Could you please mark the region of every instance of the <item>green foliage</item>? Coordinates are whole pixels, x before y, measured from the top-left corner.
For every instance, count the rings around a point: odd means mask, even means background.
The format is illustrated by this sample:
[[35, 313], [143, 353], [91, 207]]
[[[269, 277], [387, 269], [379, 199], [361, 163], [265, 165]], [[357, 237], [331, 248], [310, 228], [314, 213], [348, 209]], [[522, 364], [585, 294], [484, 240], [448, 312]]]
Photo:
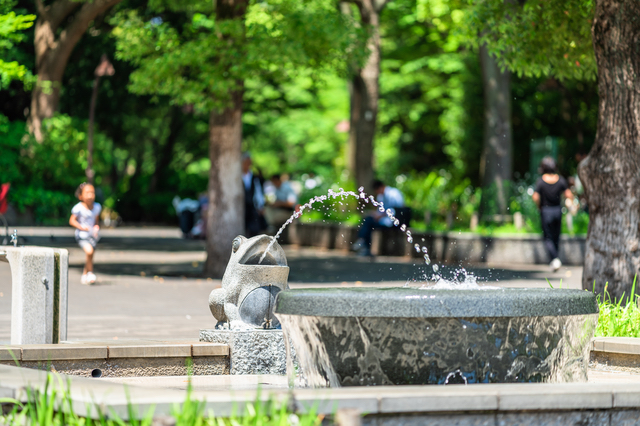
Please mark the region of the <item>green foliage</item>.
[[406, 203], [415, 210], [414, 216], [422, 217], [427, 212], [444, 218], [448, 212], [452, 212], [455, 220], [468, 223], [473, 212], [477, 210], [479, 198], [471, 186], [469, 180], [457, 181], [453, 179], [451, 174], [444, 170], [430, 172], [426, 174], [422, 173], [397, 176], [396, 185], [404, 195]]
[[624, 293], [619, 300], [612, 300], [607, 290], [607, 285], [605, 285], [604, 296], [600, 294], [596, 296], [598, 301], [599, 309], [598, 323], [595, 334], [596, 337], [640, 337], [640, 296], [635, 292], [637, 279], [637, 276], [635, 276], [630, 295], [629, 294], [625, 300]]
[[15, 0], [0, 0], [0, 58], [0, 77], [0, 90], [7, 87], [12, 80], [29, 81], [32, 76], [30, 72], [25, 66], [20, 64], [16, 61], [7, 61], [8, 53], [13, 49], [15, 44], [24, 40], [26, 36], [23, 31], [31, 27], [36, 16], [31, 14], [25, 15], [16, 14], [16, 12], [11, 10], [13, 6], [17, 3]]
[[388, 181], [397, 175], [413, 172], [426, 172], [435, 168], [453, 166], [457, 177], [476, 170], [477, 155], [482, 139], [482, 122], [474, 124], [475, 109], [482, 106], [482, 97], [480, 75], [478, 71], [476, 54], [473, 50], [465, 49], [464, 38], [455, 30], [461, 23], [467, 8], [463, 2], [442, 0], [417, 2], [404, 0], [389, 2], [383, 13], [381, 32], [382, 36], [381, 93], [379, 119], [380, 130], [376, 136], [376, 162], [380, 170], [379, 175]]
[[344, 81], [333, 75], [323, 75], [321, 81], [315, 80], [308, 76], [301, 76], [288, 83], [277, 85], [271, 85], [255, 80], [246, 81], [247, 93], [245, 97], [248, 111], [243, 116], [243, 147], [252, 153], [255, 164], [267, 177], [276, 173], [285, 173], [297, 176], [309, 173], [323, 177], [328, 181], [335, 182], [344, 168], [344, 163], [347, 133], [340, 133], [335, 130], [336, 124], [349, 117], [348, 95]]
[[[181, 23], [163, 21], [162, 16], [142, 16], [134, 10], [120, 12], [111, 22], [116, 26], [113, 32], [117, 39], [117, 58], [129, 61], [138, 68], [131, 75], [130, 89], [135, 93], [143, 93], [169, 95], [176, 104], [193, 105], [196, 110], [203, 112], [226, 107], [230, 101], [230, 93], [241, 89], [244, 80], [250, 78], [286, 79], [302, 69], [344, 68], [347, 59], [363, 58], [362, 49], [354, 48], [354, 40], [364, 41], [363, 33], [328, 0], [303, 3], [294, 0], [250, 1], [245, 20], [231, 19], [217, 20], [209, 5], [202, 5], [202, 9], [194, 9], [194, 5], [189, 5], [186, 10], [181, 9]], [[156, 3], [160, 10], [163, 3]], [[180, 7], [172, 2], [171, 7]]]
[[594, 80], [596, 76], [596, 63], [591, 38], [591, 24], [594, 14], [595, 4], [594, 0], [570, 0], [562, 1], [528, 0], [524, 2], [497, 0], [470, 1], [471, 12], [460, 29], [467, 34], [467, 39], [475, 44], [486, 43], [490, 52], [496, 55], [501, 65], [523, 76], [554, 76], [559, 79]]
[[[127, 410], [130, 420], [125, 422], [112, 410], [107, 407], [108, 412], [104, 412], [104, 407], [87, 403], [86, 411], [96, 414], [97, 419], [81, 417], [75, 412], [70, 391], [70, 381], [64, 385], [60, 375], [49, 373], [42, 391], [26, 387], [27, 403], [22, 403], [14, 398], [0, 398], [0, 403], [9, 409], [0, 413], [0, 423], [10, 425], [31, 424], [41, 426], [148, 426], [154, 423], [154, 406], [150, 407], [146, 413], [140, 413], [134, 404], [128, 404]], [[284, 426], [288, 425], [309, 426], [319, 426], [324, 416], [317, 414], [315, 406], [303, 414], [293, 413], [287, 407], [287, 402], [276, 402], [271, 399], [260, 401], [259, 394], [254, 403], [247, 403], [239, 415], [235, 414], [228, 418], [215, 417], [213, 412], [204, 413], [204, 401], [194, 400], [190, 386], [188, 387], [185, 403], [172, 407], [171, 414], [177, 426]]]
[[[30, 212], [39, 224], [65, 224], [68, 220], [71, 208], [77, 201], [74, 195], [75, 190], [79, 184], [85, 180], [86, 154], [86, 122], [63, 115], [58, 115], [43, 122], [43, 142], [39, 143], [27, 134], [25, 122], [9, 122], [4, 116], [0, 116], [0, 137], [3, 141], [3, 154], [0, 159], [0, 181], [12, 184], [9, 194], [9, 202], [21, 213]], [[110, 154], [111, 141], [98, 132], [93, 138], [97, 152], [95, 162], [99, 176], [106, 174], [105, 165]], [[102, 182], [98, 178], [97, 185]]]

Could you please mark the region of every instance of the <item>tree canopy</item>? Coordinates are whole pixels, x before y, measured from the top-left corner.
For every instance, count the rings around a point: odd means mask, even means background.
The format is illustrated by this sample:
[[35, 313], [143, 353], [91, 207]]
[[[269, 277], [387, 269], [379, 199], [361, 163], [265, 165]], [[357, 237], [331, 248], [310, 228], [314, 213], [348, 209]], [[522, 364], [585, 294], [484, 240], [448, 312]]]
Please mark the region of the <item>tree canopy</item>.
[[501, 65], [523, 76], [531, 77], [552, 76], [560, 80], [594, 80], [597, 72], [591, 34], [595, 5], [595, 0], [567, 0], [563, 2], [539, 0], [515, 1], [493, 0], [472, 1], [464, 25], [460, 27], [467, 31], [467, 39], [480, 43], [486, 43], [491, 53], [496, 55]]
[[[157, 3], [147, 11], [147, 16], [142, 16], [136, 11], [123, 11], [113, 18], [112, 23], [116, 26], [113, 32], [118, 41], [117, 58], [129, 61], [138, 68], [131, 74], [130, 90], [135, 93], [168, 95], [176, 104], [190, 105], [200, 112], [228, 107], [230, 91], [240, 89], [245, 79], [266, 79], [281, 83], [302, 71], [309, 71], [314, 78], [320, 69], [345, 70], [347, 59], [362, 58], [362, 49], [355, 48], [353, 42], [362, 39], [362, 33], [349, 22], [347, 17], [339, 13], [330, 0], [302, 3], [292, 0], [278, 0], [266, 2], [250, 2], [245, 19], [217, 21], [210, 2], [186, 5]], [[163, 18], [165, 11], [178, 13], [177, 19]]]
[[32, 76], [30, 70], [24, 65], [12, 58], [19, 55], [15, 48], [15, 44], [24, 41], [27, 37], [24, 31], [32, 26], [36, 16], [32, 14], [17, 14], [12, 8], [18, 3], [13, 0], [0, 0], [0, 59], [0, 90], [7, 88], [10, 82], [14, 80], [23, 81]]

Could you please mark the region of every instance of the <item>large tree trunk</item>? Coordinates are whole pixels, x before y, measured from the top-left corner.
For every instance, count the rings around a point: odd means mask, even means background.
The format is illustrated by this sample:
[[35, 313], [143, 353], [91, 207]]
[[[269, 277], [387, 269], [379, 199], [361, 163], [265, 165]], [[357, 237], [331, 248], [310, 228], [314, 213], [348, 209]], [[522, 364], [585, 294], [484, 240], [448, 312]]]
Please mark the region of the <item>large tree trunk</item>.
[[507, 215], [509, 182], [512, 177], [512, 144], [510, 72], [506, 70], [501, 71], [494, 57], [489, 54], [487, 48], [483, 45], [480, 49], [484, 97], [484, 145], [480, 167], [480, 172], [484, 188], [482, 204], [483, 213], [486, 213], [487, 204], [491, 201], [495, 202], [498, 213]]
[[348, 163], [351, 175], [358, 186], [370, 187], [374, 178], [373, 167], [373, 146], [377, 120], [379, 91], [380, 62], [381, 58], [380, 48], [379, 19], [380, 13], [386, 1], [361, 0], [355, 2], [359, 8], [362, 24], [370, 27], [371, 33], [367, 46], [370, 51], [366, 64], [353, 75], [350, 85], [350, 127], [349, 138]]
[[[209, 147], [209, 155], [211, 166], [209, 174], [208, 193], [209, 202], [207, 214], [207, 258], [204, 272], [208, 277], [222, 278], [230, 257], [233, 239], [244, 232], [244, 190], [241, 171], [242, 114], [243, 82], [237, 82], [238, 90], [230, 93], [230, 106], [221, 111], [214, 110], [210, 115], [209, 130], [210, 134]], [[237, 19], [244, 19], [249, 0], [217, 0], [216, 11], [218, 20]], [[229, 40], [235, 43], [242, 43], [242, 40]]]
[[207, 249], [206, 276], [217, 278], [222, 277], [231, 254], [231, 243], [234, 238], [244, 232], [244, 197], [241, 172], [242, 106], [242, 91], [233, 94], [233, 105], [221, 112], [212, 112], [210, 116], [210, 152], [211, 168], [209, 174], [209, 187], [208, 191], [209, 201], [207, 216]]
[[599, 110], [598, 127], [594, 144], [588, 156], [579, 166], [579, 173], [587, 198], [590, 218], [583, 275], [583, 288], [590, 290], [595, 286], [597, 292], [603, 292], [606, 282], [612, 298], [621, 298], [623, 291], [628, 297], [635, 274], [640, 273], [640, 91], [640, 56], [637, 51], [640, 40], [640, 3], [636, 0], [598, 0], [592, 28], [593, 41], [598, 70]]
[[[122, 0], [95, 0], [85, 3], [69, 0], [57, 0], [49, 5], [45, 6], [42, 0], [37, 0], [38, 18], [36, 22], [34, 38], [35, 56], [35, 65], [37, 76], [37, 82], [32, 92], [32, 97], [29, 122], [29, 128], [38, 141], [42, 141], [41, 124], [43, 119], [51, 117], [56, 112], [59, 101], [62, 78], [71, 52], [90, 24], [95, 18]], [[61, 29], [62, 22], [69, 22], [65, 27]]]

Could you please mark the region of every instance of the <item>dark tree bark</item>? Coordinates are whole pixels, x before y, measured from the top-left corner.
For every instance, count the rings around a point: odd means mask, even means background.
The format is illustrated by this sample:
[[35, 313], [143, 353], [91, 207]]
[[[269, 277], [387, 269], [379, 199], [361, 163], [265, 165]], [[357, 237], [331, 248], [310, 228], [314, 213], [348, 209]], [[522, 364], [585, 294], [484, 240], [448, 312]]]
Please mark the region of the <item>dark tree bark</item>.
[[233, 239], [244, 232], [244, 197], [241, 172], [242, 108], [242, 92], [235, 92], [233, 96], [233, 105], [221, 112], [213, 111], [210, 116], [210, 150], [211, 168], [209, 174], [209, 205], [207, 215], [207, 251], [206, 272], [207, 276], [219, 278], [223, 275], [231, 254], [231, 244]]
[[599, 111], [596, 138], [589, 154], [579, 167], [579, 175], [584, 186], [589, 208], [590, 217], [583, 274], [583, 288], [590, 290], [595, 286], [597, 292], [603, 292], [606, 282], [611, 298], [621, 298], [623, 291], [628, 297], [635, 274], [640, 273], [640, 90], [640, 55], [638, 49], [640, 42], [640, 3], [636, 0], [597, 0], [592, 35], [598, 70]]
[[480, 167], [480, 173], [484, 188], [482, 204], [484, 212], [489, 201], [486, 197], [493, 197], [486, 189], [495, 189], [495, 202], [498, 208], [498, 213], [507, 215], [509, 182], [512, 177], [512, 154], [513, 150], [511, 116], [510, 71], [501, 71], [494, 57], [489, 54], [487, 48], [483, 44], [480, 48], [484, 98], [484, 144]]
[[[69, 0], [57, 0], [49, 5], [44, 5], [43, 0], [36, 0], [38, 15], [35, 27], [34, 45], [35, 49], [35, 65], [37, 76], [37, 82], [32, 92], [32, 97], [29, 121], [29, 128], [38, 141], [42, 141], [41, 124], [43, 119], [51, 117], [56, 112], [59, 102], [62, 77], [72, 50], [95, 18], [122, 0], [94, 0], [86, 3]], [[61, 26], [67, 21], [66, 27]]]
[[[222, 278], [231, 254], [232, 239], [244, 232], [244, 191], [241, 174], [242, 109], [243, 90], [239, 89], [230, 93], [231, 103], [227, 108], [221, 111], [214, 110], [210, 115], [209, 128], [209, 156], [211, 163], [209, 175], [208, 194], [209, 202], [207, 214], [207, 258], [205, 266], [205, 273], [208, 277]], [[234, 19], [244, 19], [248, 0], [217, 0], [217, 20]], [[242, 82], [237, 82], [237, 86], [242, 88]]]
[[371, 34], [367, 44], [370, 54], [363, 68], [356, 70], [350, 82], [350, 122], [348, 160], [349, 169], [352, 177], [358, 186], [370, 187], [374, 178], [373, 167], [373, 147], [376, 128], [378, 108], [380, 64], [381, 58], [379, 24], [380, 14], [387, 0], [354, 0], [359, 10], [362, 24], [370, 28]]

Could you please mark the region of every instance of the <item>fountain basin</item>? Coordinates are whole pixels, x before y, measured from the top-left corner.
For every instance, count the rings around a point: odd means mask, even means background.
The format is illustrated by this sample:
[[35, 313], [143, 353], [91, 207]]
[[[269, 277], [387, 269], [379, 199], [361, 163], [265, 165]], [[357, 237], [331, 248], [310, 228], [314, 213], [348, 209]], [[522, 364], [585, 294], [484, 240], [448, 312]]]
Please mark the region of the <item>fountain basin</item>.
[[292, 290], [279, 293], [276, 301], [275, 312], [296, 351], [302, 378], [308, 386], [332, 386], [470, 383], [545, 382], [565, 382], [586, 381], [589, 356], [589, 343], [595, 330], [598, 307], [593, 293], [578, 290], [546, 289], [510, 289], [447, 290], [404, 288], [339, 288]]

